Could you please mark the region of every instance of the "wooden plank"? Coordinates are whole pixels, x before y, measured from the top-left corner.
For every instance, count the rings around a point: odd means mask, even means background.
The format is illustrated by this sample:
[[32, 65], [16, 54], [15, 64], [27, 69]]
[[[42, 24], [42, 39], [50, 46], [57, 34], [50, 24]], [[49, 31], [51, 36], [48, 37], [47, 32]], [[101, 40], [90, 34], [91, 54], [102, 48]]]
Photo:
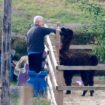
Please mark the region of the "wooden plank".
[[55, 57], [53, 49], [49, 36], [47, 36], [46, 39], [47, 43], [47, 47], [48, 47], [51, 54], [51, 56], [53, 60], [54, 66], [56, 67], [57, 66], [57, 62]]
[[[56, 82], [56, 77], [54, 73], [54, 70], [52, 69], [54, 69], [51, 63], [50, 57], [49, 56], [51, 55], [48, 55], [47, 58], [48, 63], [48, 67], [50, 75], [48, 77], [48, 84], [50, 89], [50, 93], [51, 95], [49, 96], [52, 96], [52, 102], [54, 105], [58, 104], [56, 105], [62, 105], [60, 101], [59, 102], [59, 98], [62, 99], [58, 96], [60, 95], [58, 91], [59, 90], [56, 90], [57, 85], [58, 86], [57, 80]], [[62, 91], [61, 91], [62, 93], [64, 92]]]
[[58, 86], [55, 75], [53, 69], [49, 56], [48, 54], [47, 58], [49, 71], [51, 75], [54, 87]]
[[47, 79], [48, 79], [48, 83], [49, 87], [48, 86], [49, 94], [50, 97], [49, 98], [51, 102], [51, 105], [57, 105], [56, 97], [55, 96], [55, 90], [56, 92], [55, 88], [56, 90], [55, 86], [54, 88], [52, 82], [50, 78], [50, 76], [48, 76]]
[[67, 70], [105, 70], [105, 64], [100, 64], [96, 66], [69, 66], [59, 65], [57, 66], [58, 70], [64, 70], [62, 71]]
[[57, 90], [105, 90], [105, 86], [59, 86], [58, 85]]
[[51, 70], [55, 73], [54, 74], [56, 78], [56, 66], [58, 65], [57, 62], [54, 52], [52, 44], [50, 39], [49, 36], [47, 36], [46, 41], [47, 42], [46, 45], [48, 47], [49, 51], [49, 56], [48, 54], [49, 58], [49, 59], [51, 63], [53, 70]]
[[105, 80], [97, 80], [95, 81], [94, 79], [94, 84], [99, 84], [100, 85], [105, 84]]
[[55, 45], [57, 53], [58, 58], [59, 57], [59, 53], [61, 40], [59, 39], [61, 39], [60, 36], [60, 24], [57, 24], [56, 32], [55, 39]]
[[61, 73], [60, 71], [59, 76], [57, 73], [58, 76], [56, 77], [59, 77], [56, 79], [55, 73], [58, 72], [56, 69], [57, 64], [55, 56], [51, 42], [48, 36], [47, 38], [47, 44], [49, 49], [49, 53], [50, 53], [47, 57], [49, 71], [50, 73], [51, 71], [50, 76], [51, 79], [53, 92], [54, 92], [53, 99], [53, 101], [55, 97], [56, 99], [55, 103], [56, 101], [57, 103], [57, 105], [63, 105], [63, 91], [60, 91], [56, 90], [56, 85], [57, 87], [59, 83], [60, 85], [61, 80], [60, 82], [61, 79], [59, 81], [58, 78], [61, 78], [63, 77], [60, 75]]
[[91, 50], [97, 46], [98, 45], [70, 45], [69, 49], [77, 49], [84, 50], [82, 49]]
[[20, 97], [20, 105], [32, 105], [32, 88], [29, 86], [23, 86], [22, 85], [21, 90], [20, 94], [21, 92]]
[[[61, 90], [56, 90], [56, 95], [57, 101], [57, 105], [63, 105], [63, 91]], [[63, 85], [63, 77], [62, 79], [63, 76], [63, 72], [61, 72], [57, 71], [57, 81], [58, 85]]]
[[[54, 73], [55, 73], [56, 65], [57, 67], [57, 62], [55, 56], [54, 51], [49, 51], [49, 58], [53, 68]], [[50, 50], [50, 49], [49, 48], [49, 50]]]

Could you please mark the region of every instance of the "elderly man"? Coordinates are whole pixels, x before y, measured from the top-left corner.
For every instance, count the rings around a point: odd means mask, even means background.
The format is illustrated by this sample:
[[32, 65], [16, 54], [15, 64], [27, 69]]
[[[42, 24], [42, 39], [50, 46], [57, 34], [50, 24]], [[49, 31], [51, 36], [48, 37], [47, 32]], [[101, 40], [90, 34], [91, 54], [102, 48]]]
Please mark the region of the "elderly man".
[[42, 62], [43, 58], [42, 55], [43, 57], [44, 47], [44, 40], [45, 36], [53, 32], [54, 33], [56, 33], [56, 30], [55, 29], [47, 28], [44, 27], [44, 18], [41, 16], [35, 16], [33, 21], [34, 25], [31, 27], [27, 33], [27, 47], [28, 55], [29, 63], [29, 67], [30, 71], [36, 71], [34, 72], [39, 73], [42, 69]]

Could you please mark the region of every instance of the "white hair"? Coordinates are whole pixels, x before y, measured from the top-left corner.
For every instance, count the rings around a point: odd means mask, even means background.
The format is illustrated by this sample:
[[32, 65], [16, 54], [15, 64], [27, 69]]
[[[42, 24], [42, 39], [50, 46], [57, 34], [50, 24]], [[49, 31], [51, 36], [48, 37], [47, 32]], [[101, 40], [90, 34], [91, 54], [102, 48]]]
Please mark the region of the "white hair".
[[33, 20], [33, 23], [36, 24], [38, 20], [43, 20], [43, 17], [41, 16], [35, 16]]

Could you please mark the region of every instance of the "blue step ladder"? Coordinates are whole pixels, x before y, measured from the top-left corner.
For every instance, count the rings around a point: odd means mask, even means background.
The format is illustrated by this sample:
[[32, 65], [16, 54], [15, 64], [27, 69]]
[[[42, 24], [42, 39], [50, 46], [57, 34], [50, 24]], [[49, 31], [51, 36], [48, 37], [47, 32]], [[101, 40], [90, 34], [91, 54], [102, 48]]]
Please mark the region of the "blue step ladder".
[[37, 73], [34, 71], [29, 70], [28, 72], [29, 78], [27, 81], [27, 82], [31, 87], [32, 85], [33, 91], [33, 96], [37, 97], [40, 96], [45, 96], [47, 89], [47, 83], [46, 76], [48, 75], [48, 71], [41, 71], [38, 73]]

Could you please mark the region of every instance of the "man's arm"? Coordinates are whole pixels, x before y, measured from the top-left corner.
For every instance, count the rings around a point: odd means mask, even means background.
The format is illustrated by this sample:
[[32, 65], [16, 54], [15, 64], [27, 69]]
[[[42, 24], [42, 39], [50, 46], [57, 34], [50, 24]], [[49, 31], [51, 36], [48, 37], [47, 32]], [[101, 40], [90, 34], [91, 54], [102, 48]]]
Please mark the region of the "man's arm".
[[46, 36], [47, 35], [51, 33], [56, 33], [56, 29], [48, 28], [42, 27], [42, 29]]

